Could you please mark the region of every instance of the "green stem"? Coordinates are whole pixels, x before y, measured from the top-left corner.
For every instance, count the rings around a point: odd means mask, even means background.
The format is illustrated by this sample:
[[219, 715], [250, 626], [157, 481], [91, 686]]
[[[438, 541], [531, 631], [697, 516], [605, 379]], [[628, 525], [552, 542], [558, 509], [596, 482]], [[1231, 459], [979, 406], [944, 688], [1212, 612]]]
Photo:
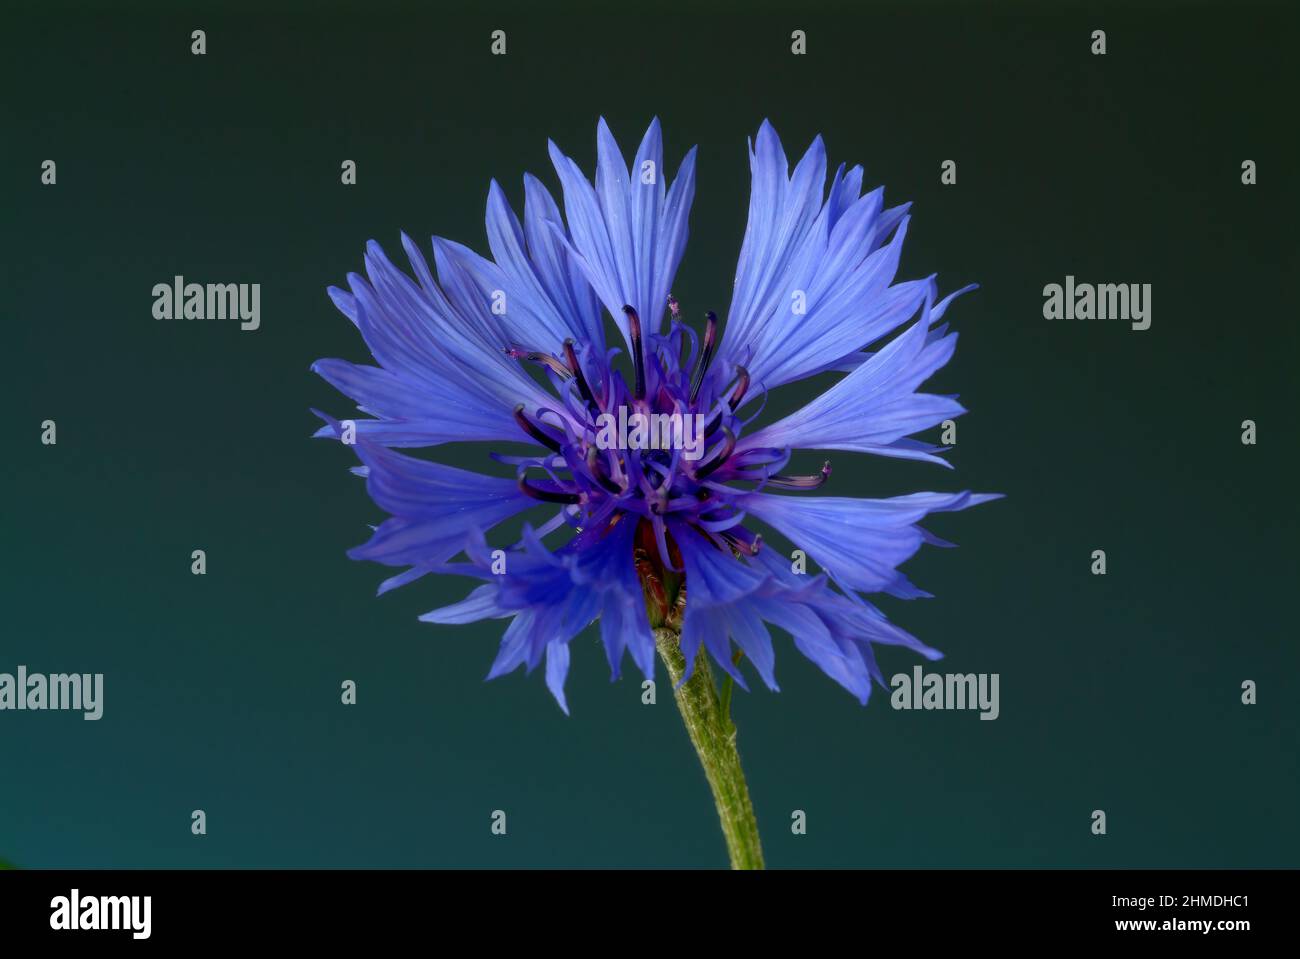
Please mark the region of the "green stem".
[[[728, 673], [723, 680], [720, 698], [720, 712], [727, 729], [734, 739], [735, 733], [734, 722], [731, 717], [731, 701], [735, 682], [732, 674]], [[733, 664], [738, 666], [743, 658], [743, 650], [737, 649], [733, 657]]]
[[723, 712], [706, 655], [701, 648], [690, 680], [678, 686], [686, 667], [677, 631], [667, 627], [655, 628], [656, 645], [674, 685], [677, 704], [712, 791], [733, 869], [760, 869], [764, 866], [757, 824], [736, 745], [736, 731], [728, 716]]
[[731, 719], [731, 712], [730, 707], [734, 685], [734, 679], [729, 673], [723, 680], [720, 696], [719, 711], [726, 728], [734, 736], [735, 732], [734, 725]]

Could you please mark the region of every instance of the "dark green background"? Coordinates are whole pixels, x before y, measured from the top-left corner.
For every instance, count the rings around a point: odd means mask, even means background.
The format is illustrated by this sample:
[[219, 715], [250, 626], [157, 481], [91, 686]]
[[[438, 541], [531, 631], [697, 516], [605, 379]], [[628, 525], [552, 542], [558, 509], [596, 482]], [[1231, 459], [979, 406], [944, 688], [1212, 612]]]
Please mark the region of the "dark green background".
[[[886, 605], [900, 623], [948, 654], [939, 669], [1001, 673], [1001, 719], [981, 723], [973, 712], [893, 712], [881, 693], [864, 709], [780, 639], [777, 694], [737, 694], [740, 741], [771, 865], [1296, 865], [1300, 858], [1296, 630], [1296, 23], [1278, 6], [881, 6], [547, 5], [455, 12], [414, 5], [184, 8], [134, 3], [106, 9], [44, 4], [7, 10], [0, 33], [3, 118], [4, 522], [0, 670], [104, 672], [105, 718], [92, 724], [71, 713], [0, 713], [0, 854], [21, 866], [718, 866], [726, 859], [708, 793], [661, 676], [659, 705], [642, 706], [635, 673], [612, 685], [592, 631], [575, 642], [566, 719], [535, 674], [483, 683], [502, 625], [436, 628], [415, 617], [466, 592], [468, 581], [431, 579], [376, 600], [386, 569], [344, 557], [380, 518], [339, 447], [309, 440], [315, 405], [345, 416], [351, 405], [307, 370], [319, 356], [367, 359], [360, 339], [323, 293], [356, 269], [370, 237], [399, 255], [398, 231], [448, 236], [484, 251], [483, 200], [494, 175], [518, 204], [525, 169], [555, 185], [545, 148], [549, 135], [591, 172], [596, 118], [603, 113], [629, 151], [653, 114], [663, 118], [669, 164], [701, 145], [690, 244], [674, 290], [693, 314], [726, 306], [749, 193], [744, 142], [768, 116], [794, 156], [820, 131], [833, 161], [861, 162], [892, 201], [916, 201], [901, 274], [983, 285], [948, 314], [963, 334], [956, 358], [930, 385], [964, 398], [954, 470], [838, 454], [830, 494], [889, 495], [920, 489], [1004, 491], [1007, 500], [929, 524], [963, 548], [923, 551], [905, 570], [937, 599]], [[1082, 281], [1153, 283], [1153, 327], [1138, 334], [1121, 321], [1044, 321], [1041, 288], [1070, 272]], [[151, 288], [179, 273], [196, 282], [260, 282], [263, 329], [244, 334], [233, 321], [154, 321]], [[910, 653], [882, 651], [885, 673], [911, 670]], [[508, 56], [488, 55], [492, 29], [508, 30]], [[508, 811], [509, 836], [489, 835], [490, 812]], [[41, 160], [58, 161], [58, 186], [39, 185]], [[358, 186], [339, 185], [341, 160], [358, 161]], [[1108, 56], [1089, 54], [1092, 29], [1108, 30]], [[339, 683], [357, 680], [359, 705], [340, 706]], [[191, 29], [207, 30], [208, 55], [190, 56]], [[189, 574], [193, 548], [208, 551], [208, 576]], [[1239, 443], [1242, 419], [1259, 422], [1258, 446]], [[1109, 575], [1089, 575], [1094, 548], [1108, 551]], [[43, 419], [58, 421], [58, 446], [38, 443]], [[1259, 705], [1240, 705], [1242, 680], [1259, 682]], [[1240, 184], [1241, 160], [1258, 161], [1259, 185]], [[207, 810], [209, 835], [190, 835], [193, 808]], [[793, 28], [808, 31], [808, 55], [789, 54]], [[958, 185], [940, 186], [942, 160], [958, 161]], [[1094, 808], [1107, 810], [1109, 835], [1090, 835]], [[808, 812], [808, 835], [790, 833], [794, 808]], [[771, 408], [786, 409], [809, 393], [795, 386]], [[482, 462], [481, 450], [456, 449], [456, 462]]]

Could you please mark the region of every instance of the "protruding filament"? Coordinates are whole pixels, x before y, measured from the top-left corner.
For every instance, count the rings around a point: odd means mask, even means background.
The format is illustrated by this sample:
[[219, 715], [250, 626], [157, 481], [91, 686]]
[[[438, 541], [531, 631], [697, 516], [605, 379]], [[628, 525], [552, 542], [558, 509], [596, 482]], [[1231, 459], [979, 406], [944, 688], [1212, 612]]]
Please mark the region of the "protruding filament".
[[725, 424], [722, 428], [725, 438], [718, 453], [714, 456], [702, 467], [695, 472], [696, 480], [705, 478], [727, 462], [734, 450], [737, 440], [735, 433]]
[[738, 552], [750, 556], [754, 556], [758, 554], [762, 546], [762, 539], [761, 534], [750, 534], [741, 527], [733, 530], [725, 530], [718, 534], [729, 546]]
[[717, 315], [712, 311], [707, 311], [706, 316], [706, 330], [700, 355], [692, 379], [692, 385], [690, 395], [690, 402], [694, 405], [717, 344]]
[[[733, 412], [737, 409], [744, 397], [750, 383], [750, 375], [746, 368], [738, 365], [736, 369], [738, 378], [732, 393], [727, 402], [728, 411]], [[722, 418], [723, 412], [720, 410], [709, 419], [705, 429], [705, 435], [711, 435], [717, 428]]]
[[629, 326], [629, 334], [633, 352], [635, 375], [635, 382], [634, 391], [636, 399], [641, 400], [645, 398], [646, 393], [645, 361], [641, 327], [639, 316], [634, 308], [629, 305], [623, 305], [623, 311], [627, 317]]
[[733, 411], [737, 409], [744, 397], [750, 384], [750, 375], [747, 369], [743, 366], [738, 365], [736, 368], [738, 378], [730, 398], [729, 397], [728, 404]]
[[505, 348], [506, 355], [512, 359], [521, 360], [526, 360], [544, 365], [562, 379], [566, 379], [573, 374], [564, 364], [552, 355], [537, 351], [529, 351], [516, 347]]
[[586, 465], [592, 475], [606, 491], [616, 495], [622, 493], [623, 489], [607, 475], [600, 455], [595, 445], [587, 448], [586, 459]]
[[558, 441], [543, 430], [536, 424], [531, 421], [525, 413], [523, 404], [519, 404], [514, 411], [514, 419], [527, 434], [539, 443], [558, 453], [562, 450]]
[[572, 492], [552, 491], [541, 489], [530, 484], [524, 476], [520, 475], [517, 481], [519, 489], [527, 495], [540, 501], [562, 504], [578, 504], [582, 502], [582, 498], [580, 494]]
[[574, 377], [581, 396], [590, 405], [594, 407], [599, 405], [595, 398], [583, 372], [576, 353], [573, 338], [565, 339], [564, 346], [565, 357], [569, 369]]
[[796, 490], [805, 490], [816, 489], [822, 486], [831, 475], [831, 467], [828, 460], [817, 474], [802, 476], [773, 475], [767, 479], [768, 485], [779, 488]]

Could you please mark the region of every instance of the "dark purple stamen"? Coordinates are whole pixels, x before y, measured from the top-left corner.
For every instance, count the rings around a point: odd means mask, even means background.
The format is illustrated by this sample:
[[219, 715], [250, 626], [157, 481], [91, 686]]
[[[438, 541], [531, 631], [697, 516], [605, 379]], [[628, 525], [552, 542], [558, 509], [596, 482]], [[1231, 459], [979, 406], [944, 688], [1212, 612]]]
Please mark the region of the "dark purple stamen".
[[738, 379], [728, 403], [733, 412], [738, 408], [746, 393], [750, 383], [750, 375], [747, 369], [743, 366], [737, 365], [736, 370]]
[[694, 473], [697, 480], [705, 478], [727, 462], [733, 452], [737, 439], [733, 431], [725, 425], [722, 428], [725, 435], [725, 439], [720, 452]]
[[557, 453], [561, 452], [561, 446], [559, 442], [531, 421], [524, 412], [524, 404], [519, 404], [514, 411], [514, 418], [523, 430], [536, 441]]
[[586, 456], [586, 463], [589, 470], [603, 488], [613, 494], [621, 494], [624, 490], [608, 476], [602, 465], [600, 456], [596, 447], [592, 446], [588, 448]]
[[577, 387], [582, 397], [589, 405], [594, 407], [599, 406], [583, 372], [576, 353], [573, 339], [569, 338], [564, 341], [564, 352], [568, 367], [576, 381]]
[[731, 548], [750, 556], [754, 556], [758, 554], [762, 546], [762, 534], [753, 534], [751, 539], [746, 539], [740, 534], [748, 532], [742, 528], [737, 531], [727, 530], [718, 534]]
[[708, 368], [717, 342], [717, 317], [713, 311], [707, 311], [706, 316], [706, 328], [703, 345], [692, 379], [692, 386], [690, 394], [690, 402], [694, 404]]
[[[727, 402], [728, 410], [733, 413], [737, 409], [746, 393], [750, 382], [750, 375], [746, 368], [738, 365], [736, 368], [738, 377], [737, 382], [730, 397]], [[723, 414], [720, 410], [707, 422], [704, 435], [709, 436], [717, 429]]]
[[506, 356], [517, 360], [521, 359], [544, 365], [562, 379], [566, 379], [573, 374], [566, 366], [553, 356], [537, 351], [527, 351], [517, 347], [510, 347], [505, 349]]
[[[578, 406], [580, 396], [590, 422], [571, 429], [558, 411], [524, 402], [514, 408], [514, 418], [526, 438], [549, 451], [544, 457], [499, 457], [518, 468], [518, 490], [535, 501], [566, 506], [552, 521], [556, 529], [578, 507], [581, 525], [594, 527], [612, 516], [640, 514], [653, 536], [646, 547], [667, 567], [668, 522], [679, 521], [694, 526], [721, 548], [743, 558], [758, 555], [762, 538], [741, 526], [745, 515], [718, 484], [736, 480], [780, 490], [813, 490], [825, 483], [831, 471], [828, 462], [818, 474], [807, 476], [781, 474], [789, 459], [789, 450], [763, 447], [737, 451], [739, 435], [747, 424], [737, 411], [745, 401], [761, 399], [763, 394], [745, 366], [728, 362], [711, 381], [712, 361], [719, 355], [723, 328], [716, 313], [707, 311], [705, 329], [699, 332], [685, 322], [680, 302], [668, 295], [672, 329], [665, 340], [647, 333], [635, 308], [625, 304], [626, 330], [635, 377], [630, 385], [612, 370], [571, 336], [552, 354], [514, 346], [504, 350], [510, 358], [544, 365], [555, 389], [579, 420], [585, 418]], [[681, 452], [652, 444], [643, 448], [605, 450], [591, 435], [606, 402], [635, 402], [638, 412], [693, 414], [702, 397], [707, 400], [702, 459], [687, 461]], [[545, 479], [526, 472], [533, 468], [544, 470]]]
[[645, 362], [641, 328], [639, 316], [634, 308], [625, 304], [622, 309], [628, 319], [630, 338], [634, 356], [635, 382], [634, 390], [636, 399], [641, 400], [645, 398], [646, 392]]
[[767, 479], [768, 485], [780, 488], [806, 490], [819, 488], [824, 484], [831, 474], [831, 467], [828, 460], [817, 474], [802, 476], [795, 476], [773, 475]]
[[521, 474], [517, 481], [519, 489], [527, 495], [540, 501], [562, 504], [578, 504], [582, 502], [582, 497], [578, 493], [544, 490], [531, 485]]

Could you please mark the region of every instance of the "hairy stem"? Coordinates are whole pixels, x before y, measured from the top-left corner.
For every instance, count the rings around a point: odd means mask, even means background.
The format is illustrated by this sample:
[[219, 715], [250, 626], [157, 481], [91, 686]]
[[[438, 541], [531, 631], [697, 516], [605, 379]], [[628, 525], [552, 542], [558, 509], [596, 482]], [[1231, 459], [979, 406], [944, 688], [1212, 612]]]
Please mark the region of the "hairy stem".
[[722, 708], [706, 655], [701, 648], [691, 679], [678, 686], [686, 668], [677, 630], [667, 627], [655, 628], [656, 645], [675, 688], [675, 699], [712, 791], [733, 869], [763, 869], [763, 861], [757, 824], [737, 750], [735, 728]]

